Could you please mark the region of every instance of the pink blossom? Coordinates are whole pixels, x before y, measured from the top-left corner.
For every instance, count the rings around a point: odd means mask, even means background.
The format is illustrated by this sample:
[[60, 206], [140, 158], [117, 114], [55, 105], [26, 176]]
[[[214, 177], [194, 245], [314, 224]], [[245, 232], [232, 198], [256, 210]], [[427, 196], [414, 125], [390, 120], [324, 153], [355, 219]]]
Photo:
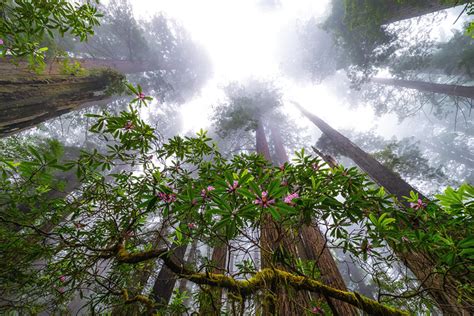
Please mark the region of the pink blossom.
[[262, 206], [264, 208], [266, 208], [275, 203], [275, 200], [273, 199], [268, 199], [268, 193], [267, 191], [263, 191], [260, 198], [258, 195], [254, 201], [254, 205], [255, 204]]
[[283, 165], [282, 163], [279, 168], [280, 168], [281, 171], [284, 171], [285, 167], [284, 163]]
[[62, 287], [55, 289], [61, 294], [63, 294], [65, 291], [66, 290]]
[[312, 308], [311, 312], [314, 314], [324, 315], [324, 311], [321, 307], [317, 306], [316, 306]]
[[3, 39], [0, 39], [0, 45], [3, 45], [4, 43]]
[[239, 185], [238, 181], [234, 180], [232, 185], [230, 185], [227, 181], [228, 187], [227, 192], [230, 193], [235, 192]]
[[194, 223], [188, 223], [188, 228], [192, 230], [197, 228], [197, 225]]
[[138, 93], [140, 94], [137, 94], [138, 99], [140, 100], [144, 100], [145, 96], [146, 95], [142, 92]]
[[423, 209], [427, 206], [426, 205], [421, 199], [418, 199], [417, 203], [410, 203], [410, 207], [416, 210]]
[[298, 198], [299, 198], [298, 192], [297, 194], [296, 192], [291, 194], [290, 194], [284, 198], [284, 203], [291, 205], [294, 205], [294, 202], [292, 202], [293, 199]]
[[176, 194], [172, 193], [170, 194], [162, 193], [164, 192], [159, 192], [157, 195], [157, 197], [166, 203], [171, 203], [176, 201]]
[[208, 186], [207, 188], [201, 190], [201, 197], [204, 199], [208, 197], [208, 193], [211, 191], [215, 190], [216, 189], [212, 186]]
[[66, 277], [63, 275], [62, 274], [59, 278], [60, 282], [64, 283], [66, 281]]
[[288, 185], [288, 181], [287, 180], [283, 180], [280, 184], [282, 186], [287, 186]]

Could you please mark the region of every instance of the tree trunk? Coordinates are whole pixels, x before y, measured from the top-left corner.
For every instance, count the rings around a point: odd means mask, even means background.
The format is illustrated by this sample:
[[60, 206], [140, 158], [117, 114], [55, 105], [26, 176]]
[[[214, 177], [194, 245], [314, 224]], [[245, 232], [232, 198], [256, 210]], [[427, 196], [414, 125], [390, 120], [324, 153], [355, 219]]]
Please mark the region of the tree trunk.
[[[401, 4], [394, 0], [391, 0], [390, 7], [386, 12], [389, 13], [382, 22], [382, 24], [387, 24], [424, 15], [453, 7], [459, 5], [464, 4], [469, 2], [471, 0], [464, 0], [452, 1], [452, 3], [444, 3], [440, 0], [417, 0], [412, 4], [409, 3], [405, 4]], [[386, 0], [382, 0], [383, 2], [388, 1]]]
[[[214, 315], [218, 316], [221, 315], [222, 301], [222, 288], [208, 288], [209, 301], [203, 302], [200, 306], [199, 315]], [[219, 274], [224, 274], [226, 266], [227, 251], [227, 247], [225, 245], [221, 245], [214, 248], [211, 260], [213, 268], [210, 271], [210, 273]]]
[[289, 161], [289, 159], [284, 146], [282, 137], [280, 131], [275, 125], [273, 122], [270, 122], [270, 130], [271, 134], [272, 142], [275, 148], [275, 152], [278, 165], [279, 164], [283, 164]]
[[28, 128], [76, 109], [87, 103], [108, 98], [106, 91], [109, 86], [122, 81], [123, 76], [111, 70], [101, 70], [82, 77], [69, 75], [34, 75], [20, 69], [11, 69], [15, 66], [6, 67], [4, 63], [0, 63], [0, 70], [2, 74], [0, 81], [0, 137], [4, 137]]
[[[458, 298], [459, 294], [457, 288], [461, 283], [449, 275], [445, 276], [434, 271], [436, 267], [435, 261], [430, 254], [415, 252], [409, 250], [405, 252], [396, 251], [397, 255], [414, 274], [437, 303], [438, 307], [447, 315], [467, 315], [474, 312], [472, 304], [466, 301], [458, 302]], [[390, 170], [382, 165], [375, 159], [355, 145], [347, 138], [331, 127], [317, 116], [310, 113], [295, 103], [295, 104], [307, 118], [313, 122], [324, 134], [332, 140], [335, 146], [341, 154], [351, 159], [377, 183], [403, 202], [402, 196], [409, 196], [410, 191], [418, 192], [420, 198], [425, 198], [422, 194], [417, 191]], [[407, 202], [404, 202], [405, 206], [409, 206]]]
[[[188, 288], [188, 280], [184, 278], [180, 280], [178, 288], [181, 294], [182, 292], [187, 291], [188, 296], [184, 299], [183, 304], [188, 307], [192, 297], [191, 298], [191, 293]], [[195, 265], [195, 261], [194, 261], [196, 253], [197, 245], [197, 240], [194, 240], [189, 251], [189, 253], [186, 262], [187, 265]]]
[[467, 0], [449, 1], [451, 2], [440, 0], [409, 0], [402, 3], [398, 0], [380, 0], [372, 1], [368, 4], [366, 0], [350, 0], [347, 7], [349, 12], [355, 9], [357, 15], [352, 18], [359, 21], [376, 18], [380, 25], [388, 24], [399, 21], [421, 16], [467, 3], [471, 0]]
[[466, 86], [446, 84], [440, 84], [428, 82], [419, 81], [411, 80], [391, 79], [383, 78], [373, 78], [371, 82], [378, 84], [386, 85], [417, 90], [421, 92], [428, 92], [448, 95], [452, 96], [463, 97], [473, 99], [474, 97], [474, 86]]
[[[318, 228], [310, 225], [305, 225], [301, 230], [300, 235], [297, 241], [300, 247], [299, 255], [304, 259], [314, 261], [323, 279], [327, 285], [347, 292], [347, 288], [335, 261], [326, 245], [326, 239]], [[275, 147], [278, 162], [283, 163], [288, 162], [288, 157], [285, 150], [280, 132], [272, 123], [271, 128], [272, 141]], [[337, 300], [324, 298], [335, 315], [357, 315], [357, 309], [351, 305]]]
[[[157, 302], [160, 306], [164, 307], [168, 305], [174, 289], [177, 279], [176, 275], [170, 270], [167, 266], [163, 265], [154, 283], [151, 295], [149, 296]], [[187, 245], [183, 245], [174, 249], [173, 255], [180, 263], [184, 263], [184, 258], [187, 247]]]

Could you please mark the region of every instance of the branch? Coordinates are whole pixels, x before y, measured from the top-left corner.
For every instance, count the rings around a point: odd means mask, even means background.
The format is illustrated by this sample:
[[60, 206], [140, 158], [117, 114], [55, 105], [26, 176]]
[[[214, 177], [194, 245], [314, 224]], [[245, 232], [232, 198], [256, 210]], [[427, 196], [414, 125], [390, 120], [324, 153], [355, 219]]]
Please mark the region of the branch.
[[[169, 249], [155, 249], [147, 251], [135, 253], [129, 253], [122, 243], [118, 248], [116, 255], [118, 261], [124, 263], [136, 263], [155, 258], [161, 258], [167, 267], [179, 276], [200, 285], [207, 285], [226, 289], [231, 292], [245, 296], [267, 288], [269, 284], [276, 282], [279, 284], [293, 287], [297, 291], [304, 290], [322, 294], [327, 296], [350, 304], [357, 307], [370, 314], [393, 316], [405, 316], [409, 313], [382, 304], [359, 294], [340, 290], [333, 288], [313, 279], [303, 276], [299, 276], [277, 269], [266, 268], [259, 271], [251, 278], [247, 280], [237, 280], [232, 277], [221, 274], [207, 273], [197, 273], [186, 268], [177, 260]], [[137, 296], [132, 299], [148, 305], [149, 299], [141, 296]], [[125, 300], [130, 302], [130, 298]]]

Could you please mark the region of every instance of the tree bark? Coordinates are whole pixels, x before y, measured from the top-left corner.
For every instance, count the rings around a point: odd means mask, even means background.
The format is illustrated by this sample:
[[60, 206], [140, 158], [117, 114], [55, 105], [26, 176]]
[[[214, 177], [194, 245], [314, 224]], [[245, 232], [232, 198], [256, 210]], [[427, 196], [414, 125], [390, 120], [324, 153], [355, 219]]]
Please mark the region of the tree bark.
[[[325, 283], [330, 286], [347, 292], [347, 288], [335, 261], [326, 245], [326, 239], [318, 227], [310, 225], [305, 225], [301, 230], [299, 238], [297, 238], [297, 242], [300, 247], [299, 255], [304, 259], [314, 261]], [[288, 157], [286, 153], [281, 135], [279, 131], [274, 124], [271, 124], [271, 131], [272, 141], [274, 145], [278, 162], [283, 163], [288, 162]], [[325, 298], [334, 315], [358, 315], [357, 309], [351, 305], [338, 300]]]
[[[459, 5], [468, 3], [471, 0], [465, 0], [451, 1], [451, 3], [445, 3], [448, 1], [436, 0], [411, 0], [400, 3], [399, 0], [376, 0], [369, 4], [364, 0], [351, 0], [349, 3], [349, 8], [355, 8], [357, 11], [357, 20], [364, 21], [365, 19], [378, 18], [381, 25], [388, 24], [403, 20], [417, 17], [432, 13]], [[363, 9], [368, 7], [368, 9]]]
[[4, 137], [28, 128], [76, 109], [90, 102], [108, 98], [106, 91], [109, 86], [119, 82], [124, 78], [121, 74], [111, 70], [98, 71], [82, 77], [77, 77], [70, 75], [35, 75], [21, 70], [13, 69], [14, 65], [7, 67], [1, 63], [0, 71], [5, 71], [0, 79], [0, 137]]
[[[469, 2], [471, 0], [462, 0], [454, 1], [450, 4], [448, 3], [444, 3], [440, 0], [419, 0], [413, 1], [416, 3], [410, 4], [411, 3], [403, 4], [398, 3], [394, 0], [391, 0], [390, 8], [386, 11], [390, 13], [386, 15], [388, 16], [382, 21], [382, 24], [387, 24], [424, 15], [446, 9], [448, 9], [455, 6], [464, 4]], [[385, 2], [387, 0], [381, 0]]]
[[[222, 301], [222, 288], [208, 288], [209, 302], [207, 301], [200, 305], [199, 315], [214, 315], [218, 316], [221, 315]], [[226, 270], [227, 247], [224, 245], [219, 245], [214, 248], [211, 260], [213, 267], [209, 272], [216, 274], [223, 274]]]
[[[150, 297], [157, 303], [161, 306], [168, 306], [174, 288], [177, 280], [175, 273], [165, 265], [163, 265], [154, 283]], [[182, 245], [174, 249], [173, 254], [174, 258], [183, 264], [185, 253], [188, 245]]]
[[474, 86], [466, 86], [447, 84], [440, 84], [428, 82], [419, 81], [411, 80], [391, 79], [383, 78], [373, 78], [372, 82], [377, 84], [388, 85], [403, 88], [413, 89], [422, 92], [426, 92], [442, 94], [459, 97], [463, 97], [473, 99], [474, 97]]
[[[417, 252], [409, 250], [404, 252], [399, 251], [395, 251], [397, 255], [414, 274], [423, 286], [436, 302], [439, 308], [447, 315], [468, 315], [474, 313], [474, 306], [465, 299], [461, 302], [457, 302], [459, 294], [457, 288], [463, 280], [456, 280], [452, 276], [441, 274], [436, 271], [436, 263], [431, 254]], [[422, 194], [417, 191], [397, 175], [380, 163], [318, 117], [310, 113], [295, 103], [302, 113], [333, 141], [335, 146], [341, 154], [351, 159], [377, 183], [399, 199], [403, 201], [403, 196], [409, 196], [410, 191], [418, 192], [420, 198], [425, 198]], [[409, 207], [408, 202], [403, 202], [404, 205]]]

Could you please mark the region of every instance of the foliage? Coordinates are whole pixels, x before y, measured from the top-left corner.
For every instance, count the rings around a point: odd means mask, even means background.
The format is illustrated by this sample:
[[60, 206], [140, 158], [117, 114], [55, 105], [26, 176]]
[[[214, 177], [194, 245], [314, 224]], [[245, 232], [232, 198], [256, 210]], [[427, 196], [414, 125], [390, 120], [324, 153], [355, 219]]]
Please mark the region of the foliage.
[[[383, 261], [391, 260], [376, 250], [386, 242], [396, 249], [411, 249], [436, 254], [439, 270], [459, 277], [461, 284], [460, 295], [472, 298], [472, 283], [465, 282], [464, 267], [472, 267], [473, 202], [474, 188], [466, 184], [457, 190], [449, 189], [434, 202], [418, 201], [416, 196], [408, 197], [414, 208], [400, 210], [385, 193], [354, 168], [328, 168], [317, 158], [298, 151], [293, 163], [274, 168], [261, 156], [254, 154], [240, 154], [225, 160], [204, 130], [193, 137], [174, 137], [162, 143], [155, 130], [139, 118], [139, 108], [147, 105], [148, 98], [139, 87], [129, 86], [134, 96], [128, 110], [115, 116], [108, 113], [90, 116], [98, 121], [91, 129], [108, 147], [107, 153], [83, 151], [79, 158], [63, 165], [50, 153], [29, 149], [32, 160], [0, 159], [0, 232], [2, 241], [0, 271], [2, 297], [11, 299], [10, 304], [2, 305], [0, 309], [27, 313], [60, 311], [76, 294], [83, 298], [91, 311], [100, 312], [117, 303], [143, 304], [144, 309], [155, 309], [154, 303], [146, 294], [130, 297], [127, 290], [128, 279], [135, 267], [160, 258], [177, 276], [198, 284], [223, 288], [242, 300], [268, 301], [269, 284], [316, 292], [354, 304], [368, 312], [399, 315], [403, 313], [356, 294], [336, 290], [321, 283], [309, 263], [300, 262], [277, 249], [271, 256], [274, 267], [285, 265], [291, 272], [274, 269], [262, 269], [242, 263], [243, 273], [237, 276], [226, 270], [223, 274], [199, 273], [211, 269], [206, 261], [192, 270], [176, 262], [172, 255], [176, 246], [198, 242], [214, 247], [222, 243], [235, 252], [232, 241], [238, 238], [260, 247], [255, 235], [265, 218], [271, 217], [278, 226], [279, 238], [304, 225], [325, 224], [328, 236], [337, 238], [337, 247], [360, 258], [376, 258]], [[61, 199], [47, 198], [52, 178], [47, 173], [51, 171], [75, 170], [82, 183], [80, 194]], [[116, 164], [138, 168], [117, 173], [110, 171]], [[177, 295], [174, 306], [181, 310], [183, 296]], [[162, 236], [158, 226], [169, 227], [170, 235]], [[361, 226], [356, 230], [352, 229], [355, 223]], [[54, 223], [46, 228], [44, 223]], [[157, 239], [162, 246], [156, 246]]]
[[64, 58], [61, 64], [60, 71], [61, 74], [68, 75], [80, 76], [84, 76], [88, 73], [86, 69], [82, 68], [81, 64], [77, 61], [73, 61], [67, 58]]
[[27, 57], [31, 66], [37, 69], [44, 67], [44, 55], [48, 48], [47, 46], [41, 48], [40, 44], [47, 35], [54, 37], [54, 31], [58, 31], [62, 37], [67, 33], [83, 41], [93, 34], [93, 27], [99, 24], [98, 19], [102, 16], [93, 5], [88, 1], [84, 4], [76, 3], [74, 4], [64, 0], [35, 0], [31, 1], [21, 0], [7, 0], [0, 3], [0, 38], [2, 42], [0, 49], [2, 56], [10, 55], [14, 57]]

